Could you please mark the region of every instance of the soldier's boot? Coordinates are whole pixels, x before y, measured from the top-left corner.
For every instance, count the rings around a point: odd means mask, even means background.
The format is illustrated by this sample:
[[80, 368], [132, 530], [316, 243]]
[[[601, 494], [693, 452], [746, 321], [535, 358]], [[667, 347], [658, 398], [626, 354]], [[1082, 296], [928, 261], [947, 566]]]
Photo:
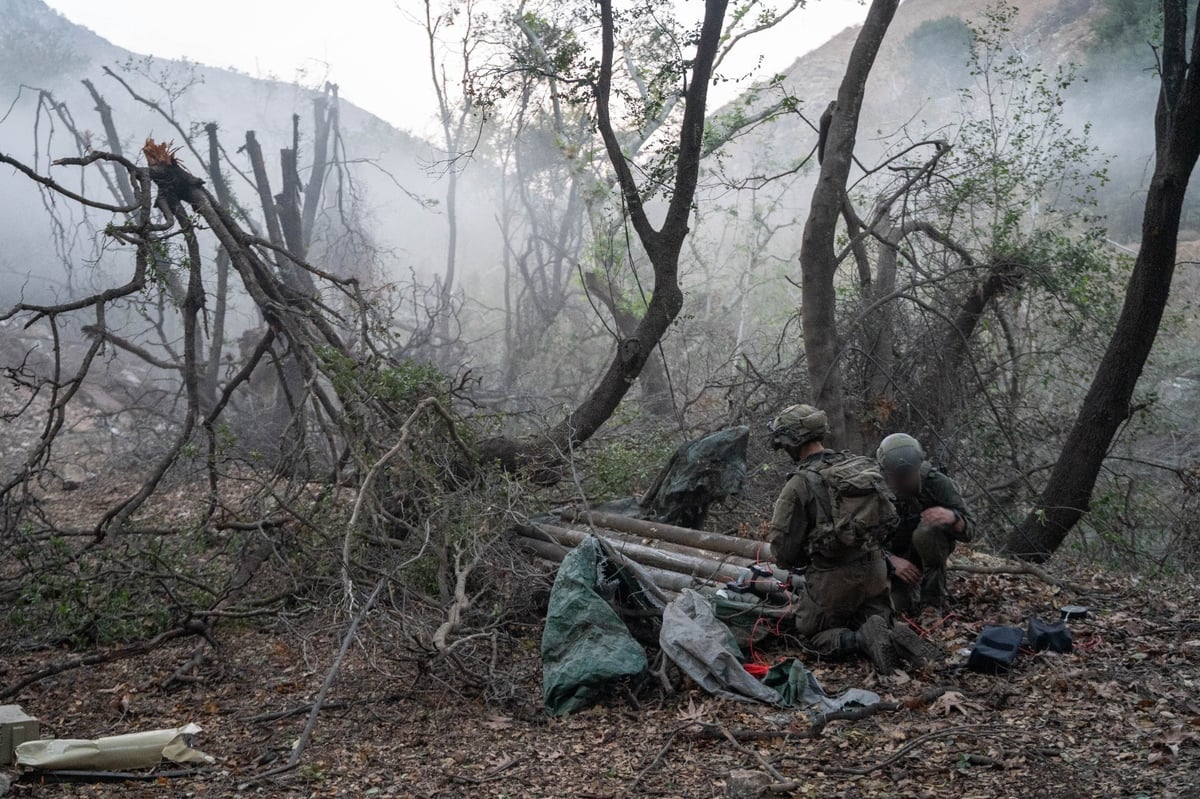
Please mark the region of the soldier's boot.
[[891, 642], [897, 655], [903, 662], [916, 669], [922, 669], [928, 664], [937, 662], [943, 659], [944, 654], [940, 648], [931, 642], [922, 638], [905, 623], [897, 623], [890, 631]]
[[920, 588], [920, 605], [933, 609], [939, 618], [943, 616], [945, 611], [945, 603], [947, 592], [947, 580], [945, 568], [930, 568], [924, 573]]
[[853, 647], [871, 661], [877, 673], [889, 676], [899, 665], [896, 648], [892, 642], [888, 622], [881, 616], [871, 616], [858, 630], [851, 634], [853, 638]]

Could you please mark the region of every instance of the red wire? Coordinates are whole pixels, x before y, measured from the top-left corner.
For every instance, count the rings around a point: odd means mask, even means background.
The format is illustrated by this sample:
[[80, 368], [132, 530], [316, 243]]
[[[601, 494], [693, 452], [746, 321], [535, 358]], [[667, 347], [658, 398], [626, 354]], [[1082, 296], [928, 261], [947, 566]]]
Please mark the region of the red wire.
[[743, 665], [746, 672], [758, 679], [762, 679], [767, 674], [771, 667], [765, 663], [751, 662]]

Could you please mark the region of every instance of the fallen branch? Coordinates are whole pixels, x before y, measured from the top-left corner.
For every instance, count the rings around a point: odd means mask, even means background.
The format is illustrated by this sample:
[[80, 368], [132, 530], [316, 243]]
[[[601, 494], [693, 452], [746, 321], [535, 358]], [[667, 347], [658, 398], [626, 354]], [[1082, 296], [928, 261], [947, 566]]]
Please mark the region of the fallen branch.
[[445, 620], [439, 625], [432, 638], [433, 644], [439, 653], [444, 655], [448, 653], [451, 646], [448, 641], [449, 636], [458, 630], [461, 624], [462, 615], [470, 608], [474, 598], [467, 594], [467, 583], [471, 573], [478, 564], [478, 559], [473, 560], [465, 566], [461, 562], [462, 551], [456, 554], [455, 561], [456, 577], [453, 601], [447, 611]]
[[[326, 702], [320, 710], [336, 710], [364, 704], [371, 705], [391, 702], [412, 697], [412, 692], [408, 691], [387, 694], [383, 696], [373, 696], [335, 702]], [[310, 702], [302, 705], [278, 711], [269, 712], [242, 718], [245, 722], [254, 724], [267, 723], [280, 720], [310, 712], [314, 704]]]
[[784, 776], [757, 750], [748, 748], [742, 745], [737, 738], [732, 735], [730, 731], [718, 722], [713, 725], [722, 734], [720, 735], [732, 744], [739, 752], [753, 757], [771, 777], [780, 783], [784, 783], [788, 782]]
[[[248, 717], [244, 719], [247, 723], [266, 723], [283, 719], [309, 712], [313, 709], [315, 703], [308, 703], [288, 709]], [[323, 705], [322, 710], [330, 710], [343, 709], [349, 706], [349, 702], [328, 702]]]
[[[826, 773], [865, 776], [881, 769], [901, 759], [918, 747], [941, 738], [964, 736], [989, 737], [1009, 737], [1013, 732], [1008, 728], [977, 725], [964, 725], [931, 732], [917, 737], [887, 757], [869, 766], [863, 767], [845, 767], [829, 765], [820, 765], [819, 770]], [[788, 780], [759, 753], [742, 745], [734, 734], [717, 724], [698, 722], [706, 728], [706, 732], [716, 732], [710, 737], [720, 737], [729, 741], [741, 752], [755, 756], [759, 763], [775, 782], [761, 786], [761, 793], [792, 793], [810, 783], [802, 780]], [[967, 754], [967, 760], [973, 764], [995, 767], [1004, 765], [1001, 760], [977, 754]]]
[[261, 568], [275, 550], [273, 541], [265, 539], [254, 547], [247, 546], [243, 548], [237, 570], [229, 579], [224, 589], [208, 611], [193, 616], [192, 624], [197, 625], [195, 632], [204, 639], [186, 661], [172, 674], [161, 681], [159, 685], [160, 689], [167, 690], [177, 684], [196, 682], [200, 679], [192, 674], [202, 665], [210, 647], [214, 651], [218, 649], [214, 634], [214, 630], [226, 608], [240, 601], [251, 581], [260, 572]]
[[964, 735], [972, 735], [980, 737], [1008, 737], [1013, 733], [1010, 728], [964, 725], [927, 733], [914, 739], [883, 760], [866, 767], [848, 767], [830, 766], [823, 769], [828, 772], [858, 776], [866, 776], [900, 759], [916, 748], [936, 739]]
[[459, 439], [448, 414], [435, 397], [426, 397], [417, 404], [399, 429], [396, 443], [369, 468], [358, 490], [343, 545], [342, 558], [342, 580], [348, 607], [353, 608], [353, 582], [350, 575], [351, 563], [351, 543], [361, 515], [364, 503], [379, 472], [391, 459], [402, 452], [408, 444], [413, 423], [428, 409], [432, 409], [448, 423], [451, 432], [460, 447], [465, 448]]
[[266, 771], [249, 781], [240, 785], [239, 790], [249, 787], [266, 778], [292, 770], [298, 765], [301, 756], [311, 738], [319, 714], [325, 703], [326, 698], [340, 670], [341, 666], [360, 625], [367, 614], [373, 607], [392, 574], [386, 574], [379, 578], [372, 592], [354, 617], [342, 641], [341, 646], [312, 705], [307, 722], [299, 738], [293, 747], [287, 763], [282, 766]]
[[144, 772], [91, 771], [77, 770], [31, 770], [23, 773], [20, 777], [21, 781], [39, 784], [48, 783], [98, 783], [140, 781], [145, 782], [184, 777], [204, 773], [204, 769], [191, 768], [179, 770], [156, 770]]
[[449, 779], [453, 782], [463, 784], [479, 785], [494, 781], [503, 776], [505, 772], [522, 762], [525, 758], [525, 755], [517, 755], [509, 758], [494, 768], [482, 777], [474, 777], [459, 774], [453, 775], [449, 775]]
[[665, 742], [651, 762], [639, 772], [631, 785], [629, 790], [632, 792], [637, 790], [647, 775], [658, 767], [668, 752], [677, 736], [683, 731], [682, 726], [672, 731]]
[[312, 735], [318, 715], [325, 704], [326, 698], [340, 670], [341, 666], [359, 627], [369, 611], [373, 608], [384, 587], [394, 575], [418, 560], [424, 553], [429, 541], [428, 531], [421, 547], [413, 557], [394, 567], [391, 571], [380, 576], [372, 592], [352, 620], [349, 628], [343, 638], [339, 651], [312, 705], [304, 730], [293, 748], [287, 764], [267, 771], [239, 786], [240, 791], [270, 777], [292, 770], [298, 765], [300, 758]]
[[1051, 586], [1067, 589], [1076, 593], [1086, 593], [1083, 588], [1064, 579], [1058, 578], [1050, 574], [1043, 568], [1033, 563], [1021, 562], [1006, 562], [992, 565], [984, 564], [977, 564], [964, 561], [952, 560], [946, 565], [949, 570], [978, 574], [1023, 575], [1031, 576]]
[[146, 654], [166, 643], [176, 639], [203, 634], [203, 624], [196, 620], [185, 625], [170, 629], [150, 639], [131, 644], [111, 650], [66, 659], [52, 664], [0, 689], [0, 699], [6, 699], [16, 695], [25, 688], [45, 678], [83, 667], [98, 665], [139, 656]]

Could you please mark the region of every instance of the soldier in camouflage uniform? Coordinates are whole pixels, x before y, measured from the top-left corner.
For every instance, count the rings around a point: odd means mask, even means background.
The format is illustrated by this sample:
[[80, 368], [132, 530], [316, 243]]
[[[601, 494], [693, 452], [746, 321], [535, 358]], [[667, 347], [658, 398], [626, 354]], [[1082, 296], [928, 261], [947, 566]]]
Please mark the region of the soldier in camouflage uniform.
[[796, 618], [797, 631], [818, 654], [829, 656], [866, 655], [879, 673], [889, 674], [896, 666], [898, 657], [918, 667], [939, 657], [940, 651], [918, 638], [906, 625], [893, 626], [887, 566], [881, 548], [815, 551], [810, 537], [818, 525], [829, 522], [831, 504], [825, 484], [805, 473], [825, 460], [835, 461], [849, 456], [826, 449], [822, 442], [828, 430], [826, 413], [807, 405], [792, 405], [779, 414], [770, 425], [773, 448], [785, 450], [799, 468], [790, 476], [775, 504], [769, 539], [774, 560], [780, 568], [805, 572], [804, 587], [798, 592]]
[[876, 456], [889, 487], [895, 492], [900, 523], [887, 547], [893, 606], [900, 613], [917, 613], [926, 605], [942, 613], [947, 595], [946, 563], [957, 542], [971, 540], [972, 521], [958, 487], [952, 479], [930, 464], [917, 440], [903, 432], [887, 436], [880, 444]]

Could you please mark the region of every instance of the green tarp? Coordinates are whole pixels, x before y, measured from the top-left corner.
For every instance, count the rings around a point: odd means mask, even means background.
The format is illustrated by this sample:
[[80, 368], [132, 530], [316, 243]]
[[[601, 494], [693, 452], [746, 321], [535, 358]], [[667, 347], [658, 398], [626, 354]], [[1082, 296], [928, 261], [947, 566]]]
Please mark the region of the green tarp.
[[[688, 588], [670, 602], [637, 564], [623, 557], [613, 543], [591, 535], [565, 556], [553, 585], [542, 642], [543, 700], [548, 713], [559, 716], [586, 707], [615, 685], [643, 674], [648, 666], [645, 645], [658, 645], [670, 660], [701, 687], [714, 695], [789, 707], [808, 707], [825, 712], [851, 704], [871, 704], [880, 700], [876, 694], [854, 688], [831, 698], [798, 660], [789, 658], [775, 665], [762, 683], [744, 670], [735, 631], [748, 638], [779, 625], [782, 609], [761, 603], [736, 602], [727, 597], [705, 596]], [[723, 622], [721, 615], [737, 623]]]
[[794, 658], [786, 658], [772, 666], [762, 680], [762, 684], [774, 690], [780, 697], [782, 705], [793, 707], [810, 707], [822, 713], [828, 713], [850, 706], [868, 706], [880, 702], [880, 697], [876, 693], [862, 689], [849, 689], [836, 696], [827, 694], [814, 675], [806, 669], [800, 661]]
[[560, 567], [553, 586], [542, 641], [543, 695], [545, 707], [553, 715], [561, 715], [582, 708], [594, 701], [598, 693], [620, 681], [641, 674], [648, 666], [645, 652], [616, 608], [636, 613], [652, 608], [660, 609], [666, 602], [658, 590], [636, 567], [613, 550], [608, 544], [593, 536], [586, 539], [566, 556]]
[[743, 490], [746, 477], [746, 454], [749, 435], [749, 427], [740, 426], [717, 431], [681, 445], [659, 473], [650, 489], [640, 498], [632, 497], [600, 503], [593, 510], [699, 529], [703, 529], [711, 505], [725, 501]]

